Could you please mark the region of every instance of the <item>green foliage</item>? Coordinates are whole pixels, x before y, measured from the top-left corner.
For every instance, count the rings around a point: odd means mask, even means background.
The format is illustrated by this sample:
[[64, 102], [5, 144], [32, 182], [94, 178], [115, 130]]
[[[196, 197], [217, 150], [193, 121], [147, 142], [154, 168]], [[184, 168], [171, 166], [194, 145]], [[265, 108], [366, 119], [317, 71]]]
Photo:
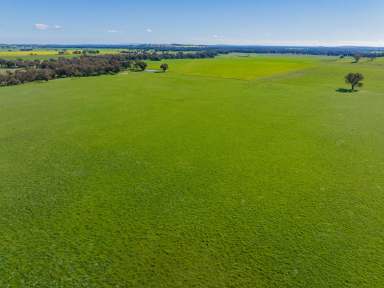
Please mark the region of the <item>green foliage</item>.
[[364, 80], [364, 76], [360, 73], [348, 73], [345, 77], [345, 81], [346, 83], [351, 85], [351, 91], [355, 91], [355, 87], [362, 87], [363, 85], [362, 81]]
[[168, 64], [166, 63], [164, 63], [160, 65], [160, 69], [164, 72], [166, 72], [169, 68]]
[[363, 57], [359, 54], [355, 54], [354, 56], [353, 54], [354, 63], [358, 63], [362, 58]]
[[134, 64], [133, 63], [135, 69], [139, 71], [143, 71], [147, 68], [148, 64], [146, 62], [142, 61], [135, 61]]
[[175, 60], [168, 62], [172, 68], [169, 73], [132, 73], [86, 78], [65, 79], [0, 88], [0, 287], [287, 287], [381, 287], [384, 282], [384, 220], [383, 173], [384, 154], [383, 71], [381, 62], [359, 63], [359, 69], [368, 79], [364, 97], [339, 94], [332, 91], [353, 65], [323, 58], [262, 56], [246, 58], [223, 58], [211, 60]]

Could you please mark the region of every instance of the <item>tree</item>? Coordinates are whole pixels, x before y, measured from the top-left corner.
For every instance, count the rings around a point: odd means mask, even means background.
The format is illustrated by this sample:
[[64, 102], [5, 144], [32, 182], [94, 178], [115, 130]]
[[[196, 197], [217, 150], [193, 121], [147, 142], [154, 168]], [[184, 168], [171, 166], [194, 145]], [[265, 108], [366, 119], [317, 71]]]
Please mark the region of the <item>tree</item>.
[[168, 64], [167, 63], [163, 63], [164, 64], [161, 64], [160, 68], [164, 71], [162, 72], [166, 72], [169, 68]]
[[147, 63], [143, 61], [136, 61], [134, 65], [137, 70], [141, 71], [145, 71], [145, 70], [147, 67]]
[[376, 58], [377, 57], [376, 54], [370, 54], [368, 57], [371, 62], [373, 62]]
[[354, 63], [358, 63], [361, 59], [363, 57], [359, 54], [356, 54], [352, 56], [354, 59], [355, 60]]
[[346, 83], [351, 85], [351, 91], [355, 91], [355, 87], [362, 87], [363, 85], [362, 81], [364, 80], [364, 76], [360, 73], [349, 73], [349, 74], [345, 76], [345, 81]]

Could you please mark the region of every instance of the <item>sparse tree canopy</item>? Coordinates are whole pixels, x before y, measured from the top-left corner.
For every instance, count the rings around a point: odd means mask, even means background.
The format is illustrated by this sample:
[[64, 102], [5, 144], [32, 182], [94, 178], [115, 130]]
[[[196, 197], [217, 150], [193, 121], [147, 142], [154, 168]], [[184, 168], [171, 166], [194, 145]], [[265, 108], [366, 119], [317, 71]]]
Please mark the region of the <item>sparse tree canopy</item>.
[[164, 64], [161, 64], [160, 68], [164, 71], [162, 72], [166, 72], [169, 68], [168, 64], [167, 63], [163, 63]]
[[143, 61], [135, 61], [134, 66], [137, 70], [142, 71], [144, 71], [147, 67], [147, 63]]
[[351, 91], [355, 91], [355, 87], [362, 87], [363, 85], [362, 81], [364, 80], [364, 76], [360, 73], [349, 73], [349, 74], [345, 76], [345, 81], [346, 83], [351, 85]]
[[361, 59], [363, 57], [359, 54], [355, 54], [354, 56], [353, 54], [354, 62], [354, 63], [358, 63]]

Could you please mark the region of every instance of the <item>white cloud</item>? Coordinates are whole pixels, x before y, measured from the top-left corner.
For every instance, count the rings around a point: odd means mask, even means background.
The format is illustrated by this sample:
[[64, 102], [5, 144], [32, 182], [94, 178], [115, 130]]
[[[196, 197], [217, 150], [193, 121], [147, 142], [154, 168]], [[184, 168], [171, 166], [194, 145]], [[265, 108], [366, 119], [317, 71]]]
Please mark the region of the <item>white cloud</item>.
[[146, 32], [151, 33], [154, 31], [150, 28], [148, 28], [147, 27]]
[[34, 24], [35, 29], [42, 31], [47, 30], [53, 29], [54, 30], [59, 30], [63, 29], [63, 27], [59, 25], [56, 24], [51, 26], [47, 24], [44, 24], [40, 23], [38, 24]]
[[36, 24], [34, 25], [35, 29], [40, 30], [47, 30], [49, 29], [49, 25], [45, 24], [43, 24], [39, 23], [41, 24]]
[[106, 31], [109, 33], [118, 33], [118, 31], [113, 29], [111, 29]]

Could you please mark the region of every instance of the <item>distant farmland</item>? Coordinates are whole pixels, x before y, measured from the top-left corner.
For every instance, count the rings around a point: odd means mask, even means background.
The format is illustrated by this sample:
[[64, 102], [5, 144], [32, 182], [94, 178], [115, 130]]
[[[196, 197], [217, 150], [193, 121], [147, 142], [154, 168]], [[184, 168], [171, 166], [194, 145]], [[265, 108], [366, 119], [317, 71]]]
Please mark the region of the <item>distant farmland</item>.
[[[384, 176], [384, 72], [382, 59], [351, 64], [350, 58], [303, 56], [260, 56], [240, 57], [231, 54], [214, 59], [194, 60], [170, 60], [168, 73], [123, 73], [111, 76], [65, 79], [0, 88], [0, 287], [382, 287], [384, 282]], [[344, 76], [350, 72], [361, 72], [365, 75], [364, 87], [357, 93], [341, 93], [346, 86]], [[150, 62], [150, 69], [158, 69], [162, 62]]]

